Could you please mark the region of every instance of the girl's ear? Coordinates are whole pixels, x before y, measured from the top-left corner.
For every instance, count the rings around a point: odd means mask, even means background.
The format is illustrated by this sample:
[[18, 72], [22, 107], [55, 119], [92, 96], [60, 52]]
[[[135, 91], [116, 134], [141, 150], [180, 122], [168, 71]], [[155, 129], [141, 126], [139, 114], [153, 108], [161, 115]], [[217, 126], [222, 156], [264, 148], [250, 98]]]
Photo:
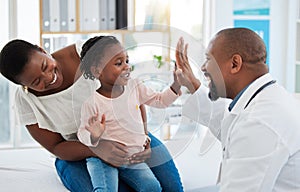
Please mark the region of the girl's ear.
[[242, 62], [242, 57], [238, 54], [234, 54], [231, 59], [232, 59], [231, 62], [231, 73], [234, 73], [232, 74], [239, 72], [242, 66], [243, 60]]
[[90, 71], [91, 69], [91, 73], [92, 73], [94, 77], [98, 78], [100, 75], [101, 74], [99, 68], [96, 66], [91, 66]]

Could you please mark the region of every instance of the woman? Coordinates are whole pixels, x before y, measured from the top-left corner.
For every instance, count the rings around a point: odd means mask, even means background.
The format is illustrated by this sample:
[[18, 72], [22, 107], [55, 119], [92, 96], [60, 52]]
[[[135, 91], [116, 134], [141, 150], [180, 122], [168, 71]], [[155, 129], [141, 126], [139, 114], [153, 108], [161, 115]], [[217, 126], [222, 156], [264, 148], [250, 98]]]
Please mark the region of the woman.
[[[95, 82], [82, 78], [82, 74], [78, 70], [80, 62], [79, 54], [81, 50], [82, 42], [68, 46], [49, 55], [41, 48], [28, 42], [21, 40], [12, 40], [3, 47], [0, 56], [0, 73], [9, 80], [17, 84], [22, 85], [16, 92], [16, 104], [21, 123], [25, 125], [32, 137], [50, 152], [57, 156], [55, 164], [58, 173], [64, 185], [71, 191], [76, 191], [81, 192], [88, 191], [92, 191], [92, 185], [86, 167], [85, 159], [89, 157], [96, 156], [112, 165], [118, 167], [128, 162], [127, 156], [126, 147], [117, 142], [101, 140], [97, 148], [92, 151], [77, 140], [76, 136], [80, 115], [80, 108], [89, 91], [83, 91], [79, 94], [74, 90], [81, 90], [74, 87], [83, 86], [87, 89], [94, 90], [98, 86]], [[149, 166], [161, 184], [163, 191], [182, 191], [182, 184], [178, 172], [170, 155], [166, 148], [160, 142], [157, 138], [149, 134], [151, 138], [151, 144], [152, 154], [149, 147], [145, 151], [135, 154], [130, 161], [132, 164], [146, 161]], [[130, 190], [121, 183], [120, 191], [126, 191]]]

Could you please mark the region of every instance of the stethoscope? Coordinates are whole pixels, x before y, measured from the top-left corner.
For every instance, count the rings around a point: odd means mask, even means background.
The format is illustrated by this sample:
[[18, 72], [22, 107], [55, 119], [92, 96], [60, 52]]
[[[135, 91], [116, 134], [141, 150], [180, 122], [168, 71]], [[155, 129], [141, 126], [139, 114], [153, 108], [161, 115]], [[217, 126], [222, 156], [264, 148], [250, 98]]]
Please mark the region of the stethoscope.
[[260, 87], [251, 97], [245, 106], [244, 109], [248, 108], [247, 107], [250, 103], [255, 97], [258, 93], [259, 93], [265, 88], [275, 83], [276, 81], [277, 80], [274, 80], [270, 81]]

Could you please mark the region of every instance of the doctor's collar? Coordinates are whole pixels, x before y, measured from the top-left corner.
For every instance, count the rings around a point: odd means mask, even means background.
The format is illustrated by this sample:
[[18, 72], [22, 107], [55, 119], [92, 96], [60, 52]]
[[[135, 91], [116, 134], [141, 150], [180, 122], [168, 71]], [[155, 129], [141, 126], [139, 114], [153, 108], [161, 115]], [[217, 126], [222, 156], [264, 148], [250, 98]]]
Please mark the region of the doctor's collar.
[[229, 112], [231, 112], [237, 102], [242, 95], [250, 85], [251, 83], [248, 85], [240, 91], [230, 104], [228, 108]]

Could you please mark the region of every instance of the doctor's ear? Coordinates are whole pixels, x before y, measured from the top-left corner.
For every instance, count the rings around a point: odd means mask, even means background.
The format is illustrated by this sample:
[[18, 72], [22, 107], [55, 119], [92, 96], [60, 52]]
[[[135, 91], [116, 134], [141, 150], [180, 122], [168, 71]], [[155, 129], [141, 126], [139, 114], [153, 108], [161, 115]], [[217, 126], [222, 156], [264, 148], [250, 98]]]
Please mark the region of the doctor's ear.
[[243, 62], [243, 61], [242, 57], [238, 54], [234, 54], [231, 59], [231, 73], [234, 73], [232, 74], [239, 72], [242, 66]]

